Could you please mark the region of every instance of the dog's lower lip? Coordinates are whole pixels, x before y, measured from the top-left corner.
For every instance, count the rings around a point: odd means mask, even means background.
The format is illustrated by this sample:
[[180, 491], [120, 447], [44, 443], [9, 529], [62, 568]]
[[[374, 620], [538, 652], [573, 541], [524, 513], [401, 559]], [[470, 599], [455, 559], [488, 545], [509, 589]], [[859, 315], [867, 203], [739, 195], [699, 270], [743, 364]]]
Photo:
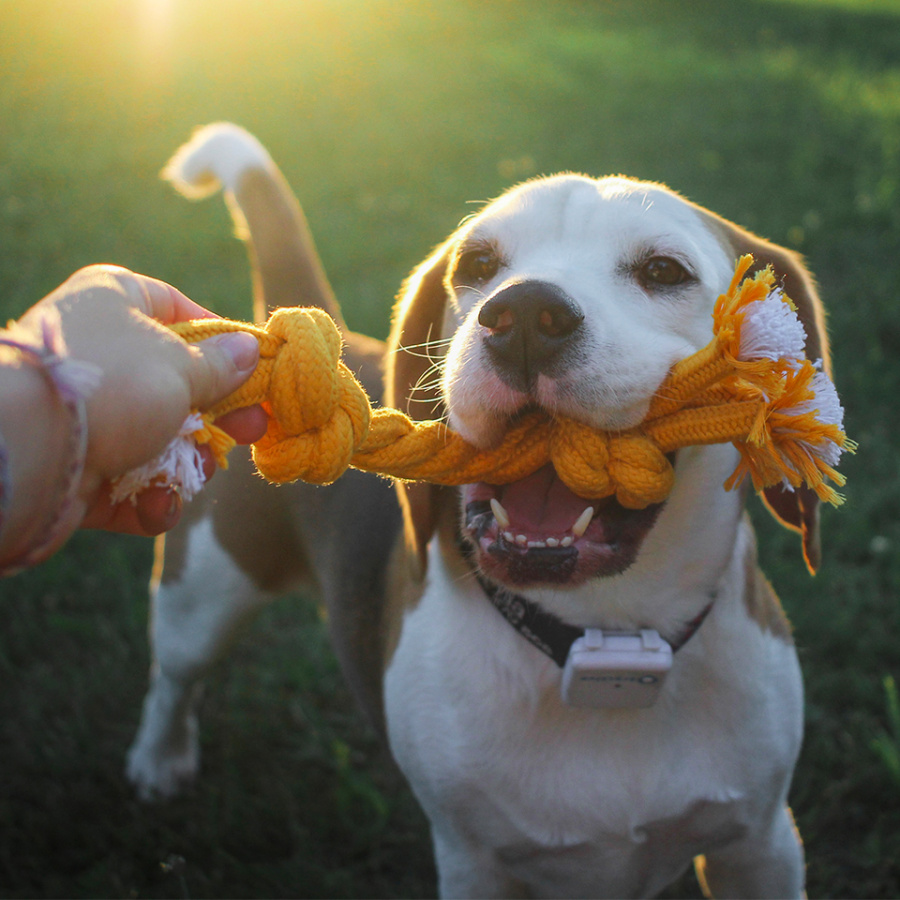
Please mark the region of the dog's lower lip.
[[589, 546], [592, 550], [601, 550], [606, 549], [613, 552], [618, 548], [618, 541], [614, 540], [599, 542], [575, 539], [569, 536], [562, 540], [550, 538], [544, 541], [525, 541], [519, 540], [523, 535], [514, 535], [509, 532], [500, 532], [493, 538], [483, 535], [478, 543], [482, 550], [494, 554], [514, 552], [521, 554], [535, 554], [564, 552], [577, 553]]

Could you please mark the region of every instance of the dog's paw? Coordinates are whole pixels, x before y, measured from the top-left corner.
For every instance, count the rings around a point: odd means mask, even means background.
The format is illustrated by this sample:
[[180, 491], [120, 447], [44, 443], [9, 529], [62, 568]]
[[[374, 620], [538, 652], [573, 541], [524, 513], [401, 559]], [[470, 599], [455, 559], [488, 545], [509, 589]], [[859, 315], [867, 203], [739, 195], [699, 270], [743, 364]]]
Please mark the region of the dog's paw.
[[144, 723], [127, 755], [126, 776], [134, 786], [140, 799], [147, 801], [170, 799], [184, 792], [195, 780], [199, 769], [200, 755], [197, 717], [191, 714], [174, 735], [171, 730], [164, 737], [153, 735]]
[[126, 775], [143, 800], [165, 799], [177, 796], [196, 779], [200, 764], [199, 724], [196, 708], [202, 688], [198, 683], [188, 683], [168, 676], [157, 667], [153, 674], [150, 689], [144, 702], [140, 726], [127, 756]]

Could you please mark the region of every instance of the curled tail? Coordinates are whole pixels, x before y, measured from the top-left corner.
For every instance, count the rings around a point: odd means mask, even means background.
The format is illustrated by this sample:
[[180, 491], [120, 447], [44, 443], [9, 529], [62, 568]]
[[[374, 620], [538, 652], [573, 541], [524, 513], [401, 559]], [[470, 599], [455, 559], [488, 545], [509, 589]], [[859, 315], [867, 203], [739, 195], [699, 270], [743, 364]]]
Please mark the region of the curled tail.
[[253, 273], [254, 319], [263, 322], [272, 310], [286, 306], [317, 306], [326, 311], [345, 330], [339, 307], [320, 260], [302, 208], [267, 150], [253, 135], [236, 125], [224, 122], [211, 124], [198, 129], [186, 144], [179, 148], [163, 170], [162, 176], [187, 198], [200, 199], [211, 195], [221, 188], [233, 216], [238, 236], [246, 242]]

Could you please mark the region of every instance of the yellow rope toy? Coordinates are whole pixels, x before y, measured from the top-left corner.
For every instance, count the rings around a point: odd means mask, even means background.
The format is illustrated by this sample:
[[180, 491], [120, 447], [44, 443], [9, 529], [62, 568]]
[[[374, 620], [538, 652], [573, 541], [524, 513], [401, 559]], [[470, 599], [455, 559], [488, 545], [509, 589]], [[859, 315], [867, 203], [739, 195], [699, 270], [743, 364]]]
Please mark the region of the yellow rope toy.
[[[221, 319], [198, 320], [169, 326], [189, 343], [226, 332], [244, 330], [258, 337], [261, 360], [253, 376], [237, 391], [182, 432], [198, 443], [207, 443], [222, 468], [234, 441], [211, 422], [230, 410], [261, 402], [270, 418], [267, 434], [252, 447], [258, 472], [271, 482], [333, 483], [349, 466], [397, 479], [457, 485], [479, 481], [500, 485], [521, 479], [551, 460], [561, 480], [581, 498], [598, 499], [613, 495], [626, 507], [639, 509], [668, 497], [675, 475], [666, 454], [686, 446], [733, 442], [740, 452], [739, 464], [724, 486], [733, 488], [749, 476], [756, 491], [780, 483], [791, 489], [806, 483], [823, 500], [838, 505], [844, 500], [825, 480], [842, 487], [846, 479], [834, 469], [842, 452], [856, 449], [842, 429], [843, 411], [830, 377], [804, 354], [805, 333], [791, 301], [776, 284], [771, 267], [744, 278], [754, 259], [749, 254], [739, 259], [729, 290], [718, 298], [714, 311], [714, 338], [706, 347], [675, 365], [657, 391], [642, 424], [624, 432], [601, 432], [572, 419], [532, 413], [514, 422], [498, 447], [479, 451], [439, 421], [414, 422], [395, 409], [372, 409], [363, 389], [340, 359], [341, 337], [331, 317], [317, 308], [279, 308], [264, 327]], [[118, 494], [127, 497], [155, 479], [178, 482], [187, 496], [194, 492], [172, 472], [172, 460], [126, 475]]]

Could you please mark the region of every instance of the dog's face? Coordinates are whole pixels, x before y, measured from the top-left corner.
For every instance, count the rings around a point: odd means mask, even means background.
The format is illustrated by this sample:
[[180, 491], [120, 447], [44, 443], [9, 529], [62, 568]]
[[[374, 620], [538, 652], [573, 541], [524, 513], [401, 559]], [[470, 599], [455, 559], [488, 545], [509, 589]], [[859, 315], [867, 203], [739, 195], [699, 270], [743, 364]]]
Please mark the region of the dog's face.
[[685, 203], [662, 188], [617, 178], [598, 181], [578, 176], [561, 176], [523, 185], [489, 206], [463, 229], [454, 247], [449, 268], [447, 318], [453, 334], [443, 372], [443, 391], [451, 426], [476, 445], [489, 447], [505, 431], [510, 417], [531, 405], [605, 429], [627, 429], [643, 421], [651, 397], [673, 363], [706, 344], [711, 338], [710, 312], [724, 280], [726, 285], [733, 266], [723, 247]]
[[[410, 346], [416, 318], [427, 308], [429, 342], [443, 337], [440, 396], [451, 427], [477, 446], [496, 445], [513, 418], [533, 408], [572, 418], [602, 430], [622, 430], [639, 424], [672, 365], [707, 344], [712, 336], [711, 308], [732, 277], [735, 258], [752, 237], [658, 185], [619, 178], [595, 180], [573, 174], [532, 181], [512, 190], [463, 225], [414, 279], [400, 308], [398, 347]], [[511, 485], [471, 484], [461, 489], [462, 531], [475, 547], [477, 562], [485, 574], [506, 585], [578, 585], [589, 579], [623, 573], [633, 564], [662, 507], [628, 511], [612, 498], [597, 502], [578, 497], [561, 482], [551, 464]], [[794, 260], [782, 251], [781, 275], [786, 265], [807, 288], [809, 284]], [[402, 387], [415, 399], [417, 386], [408, 376]], [[401, 366], [395, 366], [394, 381], [404, 382]], [[754, 238], [754, 248], [776, 249]]]

